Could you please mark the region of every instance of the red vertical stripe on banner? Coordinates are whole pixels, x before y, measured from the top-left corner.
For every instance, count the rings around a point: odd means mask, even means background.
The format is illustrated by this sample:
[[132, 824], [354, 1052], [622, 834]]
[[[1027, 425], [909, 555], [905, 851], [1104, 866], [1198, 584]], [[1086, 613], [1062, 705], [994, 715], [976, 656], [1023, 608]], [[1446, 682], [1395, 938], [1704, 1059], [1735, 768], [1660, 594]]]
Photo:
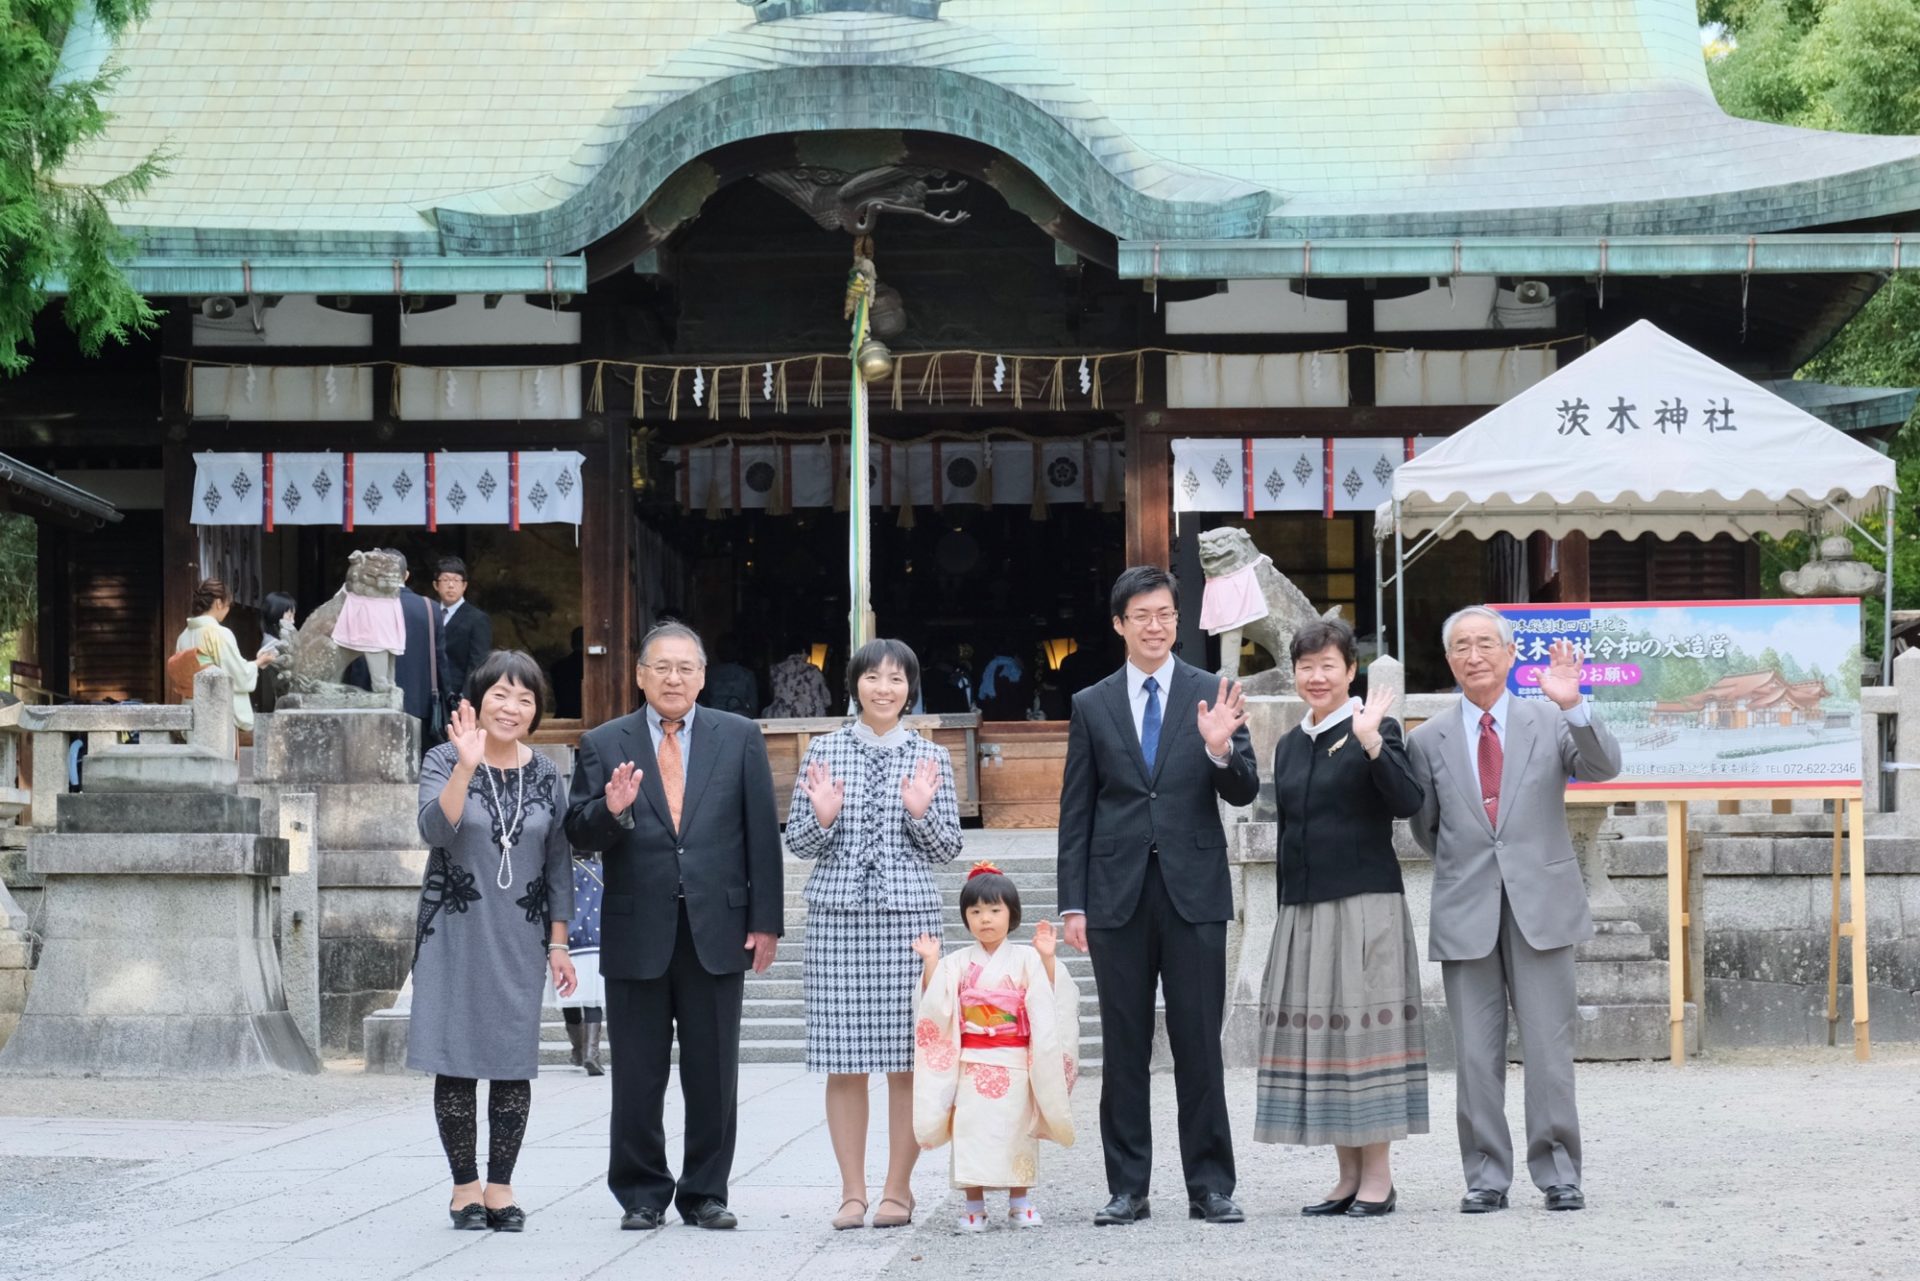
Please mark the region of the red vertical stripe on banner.
[[1095, 503], [1094, 476], [1094, 442], [1089, 438], [1083, 441], [1082, 475], [1083, 479], [1083, 501], [1090, 506]]
[[881, 488], [882, 506], [893, 506], [893, 492], [892, 471], [893, 449], [891, 443], [882, 443], [882, 463]]
[[1416, 446], [1414, 437], [1409, 436], [1404, 439], [1404, 459], [1409, 462], [1415, 457]]
[[731, 510], [736, 516], [742, 512], [741, 478], [741, 449], [737, 444], [730, 447], [731, 496]]
[[436, 458], [434, 453], [428, 452], [425, 456], [426, 478], [426, 526], [429, 532], [437, 532], [437, 483]]
[[791, 515], [794, 505], [792, 447], [790, 443], [781, 443], [782, 489], [785, 513]]
[[520, 528], [520, 451], [511, 451], [509, 455], [509, 477], [510, 499], [509, 529], [517, 532]]
[[1243, 438], [1241, 442], [1242, 448], [1243, 492], [1243, 514], [1246, 519], [1252, 519], [1255, 514], [1255, 484], [1253, 460], [1253, 442], [1251, 438]]
[[677, 482], [681, 506], [685, 509], [690, 507], [691, 499], [691, 449], [683, 446], [680, 452], [680, 464]]
[[343, 495], [343, 529], [347, 532], [354, 531], [354, 493], [355, 489], [354, 468], [355, 453], [349, 451], [344, 456], [345, 491]]
[[830, 443], [831, 474], [830, 479], [830, 495], [841, 494], [843, 485], [849, 486], [849, 507], [850, 505], [850, 478], [846, 473], [841, 441], [838, 437], [833, 437]]
[[942, 443], [936, 440], [931, 443], [932, 484], [932, 504], [935, 511], [943, 510], [944, 490], [944, 472]]
[[263, 524], [264, 532], [271, 533], [275, 530], [273, 509], [274, 469], [274, 456], [272, 452], [263, 453]]
[[1324, 514], [1328, 519], [1334, 515], [1335, 476], [1334, 471], [1334, 438], [1325, 438], [1323, 442], [1324, 462]]

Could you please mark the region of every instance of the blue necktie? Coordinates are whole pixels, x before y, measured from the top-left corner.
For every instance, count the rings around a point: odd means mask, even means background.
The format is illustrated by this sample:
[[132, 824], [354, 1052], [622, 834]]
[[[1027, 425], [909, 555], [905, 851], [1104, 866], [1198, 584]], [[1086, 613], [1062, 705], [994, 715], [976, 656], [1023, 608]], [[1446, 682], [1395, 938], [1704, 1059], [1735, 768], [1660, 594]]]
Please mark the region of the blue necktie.
[[1141, 747], [1146, 766], [1150, 772], [1154, 766], [1162, 723], [1162, 711], [1159, 695], [1159, 688], [1156, 678], [1149, 676], [1142, 685], [1147, 695], [1147, 702], [1143, 717], [1141, 731]]

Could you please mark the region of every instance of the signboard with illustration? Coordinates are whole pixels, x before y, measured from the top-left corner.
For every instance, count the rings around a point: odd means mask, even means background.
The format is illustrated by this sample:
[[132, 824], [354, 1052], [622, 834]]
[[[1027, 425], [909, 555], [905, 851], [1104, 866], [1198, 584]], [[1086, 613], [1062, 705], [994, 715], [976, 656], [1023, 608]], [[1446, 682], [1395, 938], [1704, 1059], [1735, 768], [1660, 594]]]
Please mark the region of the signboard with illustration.
[[1508, 684], [1515, 696], [1542, 697], [1537, 686], [1553, 641], [1571, 639], [1584, 660], [1583, 688], [1623, 748], [1624, 768], [1618, 779], [1605, 785], [1573, 784], [1579, 791], [1653, 787], [1763, 791], [1767, 788], [1862, 784], [1860, 683], [1863, 660], [1859, 599], [1496, 605], [1514, 626], [1518, 653]]

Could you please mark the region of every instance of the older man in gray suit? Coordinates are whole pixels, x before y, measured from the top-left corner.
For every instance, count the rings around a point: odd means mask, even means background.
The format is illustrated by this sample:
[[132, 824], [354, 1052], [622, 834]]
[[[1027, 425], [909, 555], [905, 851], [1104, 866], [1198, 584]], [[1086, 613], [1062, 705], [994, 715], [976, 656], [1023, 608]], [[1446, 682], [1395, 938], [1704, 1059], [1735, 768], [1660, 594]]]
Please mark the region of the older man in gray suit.
[[1524, 1055], [1528, 1168], [1549, 1210], [1582, 1210], [1581, 1150], [1573, 1068], [1577, 1003], [1573, 949], [1594, 933], [1585, 886], [1564, 816], [1567, 778], [1603, 783], [1620, 773], [1621, 750], [1581, 695], [1579, 655], [1566, 639], [1555, 643], [1539, 682], [1542, 698], [1512, 698], [1506, 683], [1516, 655], [1511, 624], [1491, 608], [1476, 606], [1454, 613], [1442, 628], [1446, 657], [1464, 695], [1458, 705], [1417, 727], [1407, 740], [1414, 773], [1426, 797], [1412, 830], [1434, 861], [1429, 956], [1440, 962], [1457, 1051], [1457, 1126], [1467, 1189], [1460, 1211], [1477, 1214], [1505, 1208], [1513, 1172], [1512, 1145], [1504, 1108], [1508, 1002], [1517, 1016]]

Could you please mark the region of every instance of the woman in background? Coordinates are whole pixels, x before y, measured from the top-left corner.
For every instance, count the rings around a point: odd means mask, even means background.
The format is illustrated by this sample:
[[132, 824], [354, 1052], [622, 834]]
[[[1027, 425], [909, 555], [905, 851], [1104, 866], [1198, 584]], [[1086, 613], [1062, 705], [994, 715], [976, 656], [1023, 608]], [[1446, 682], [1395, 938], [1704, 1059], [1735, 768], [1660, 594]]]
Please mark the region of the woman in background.
[[[198, 583], [190, 599], [190, 616], [175, 645], [175, 659], [191, 650], [197, 657], [196, 669], [219, 665], [232, 683], [232, 711], [236, 727], [242, 735], [250, 736], [254, 721], [251, 697], [262, 669], [271, 659], [264, 653], [250, 661], [243, 657], [233, 633], [223, 625], [232, 608], [231, 594], [222, 580], [209, 577]], [[186, 675], [184, 662], [179, 667], [169, 664], [169, 684], [175, 686], [173, 693], [184, 701], [191, 696], [192, 679], [176, 682], [172, 678], [176, 672]]]

